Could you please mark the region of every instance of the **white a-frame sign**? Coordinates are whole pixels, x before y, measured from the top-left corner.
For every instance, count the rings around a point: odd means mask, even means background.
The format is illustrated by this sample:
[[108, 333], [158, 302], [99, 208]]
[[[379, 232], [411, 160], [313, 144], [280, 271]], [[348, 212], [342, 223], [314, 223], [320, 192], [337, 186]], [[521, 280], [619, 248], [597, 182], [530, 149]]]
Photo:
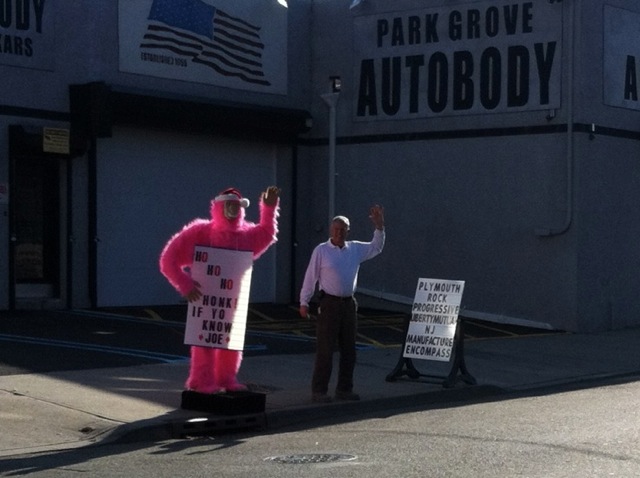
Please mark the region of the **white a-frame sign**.
[[[421, 278], [418, 282], [411, 313], [406, 324], [406, 336], [400, 359], [394, 370], [386, 376], [387, 381], [392, 382], [406, 375], [412, 379], [427, 378], [427, 380], [441, 380], [444, 387], [454, 387], [459, 378], [469, 384], [476, 384], [475, 380], [467, 371], [464, 359], [464, 341], [463, 320], [459, 322], [459, 316], [464, 285], [464, 281]], [[452, 362], [451, 368], [447, 376], [422, 374], [412, 364], [413, 358], [442, 362]]]
[[464, 286], [464, 281], [433, 279], [420, 278], [418, 282], [414, 300], [403, 353], [404, 358], [410, 358], [441, 361], [449, 361], [452, 355], [456, 330]]

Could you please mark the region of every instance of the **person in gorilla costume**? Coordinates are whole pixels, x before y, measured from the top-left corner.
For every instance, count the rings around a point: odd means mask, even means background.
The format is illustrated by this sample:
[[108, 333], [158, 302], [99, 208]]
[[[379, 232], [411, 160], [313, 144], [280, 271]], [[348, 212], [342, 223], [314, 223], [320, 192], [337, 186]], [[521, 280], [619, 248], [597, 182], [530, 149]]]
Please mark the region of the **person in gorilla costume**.
[[[257, 224], [245, 220], [245, 210], [249, 205], [249, 200], [243, 197], [237, 189], [232, 188], [224, 190], [211, 201], [210, 220], [196, 219], [188, 224], [168, 241], [160, 256], [160, 270], [174, 288], [190, 302], [198, 300], [202, 295], [199, 284], [190, 277], [189, 269], [193, 262], [195, 245], [242, 251], [251, 251], [255, 261], [277, 240], [280, 190], [275, 186], [270, 186], [260, 195], [260, 218]], [[242, 360], [242, 351], [204, 347], [192, 345], [189, 375], [185, 385], [188, 390], [209, 394], [246, 390], [246, 386], [238, 382], [237, 376]]]

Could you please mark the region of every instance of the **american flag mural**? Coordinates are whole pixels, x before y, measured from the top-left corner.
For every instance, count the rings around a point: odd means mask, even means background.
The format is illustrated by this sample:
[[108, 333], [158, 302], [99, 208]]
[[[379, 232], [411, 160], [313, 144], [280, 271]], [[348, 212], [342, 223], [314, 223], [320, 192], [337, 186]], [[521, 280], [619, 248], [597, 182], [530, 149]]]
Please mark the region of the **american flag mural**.
[[263, 66], [263, 55], [265, 47], [260, 35], [261, 27], [230, 14], [200, 0], [153, 0], [149, 11], [147, 28], [140, 46], [145, 51], [163, 51], [209, 68], [219, 75], [251, 84], [268, 86], [272, 83], [265, 77]]

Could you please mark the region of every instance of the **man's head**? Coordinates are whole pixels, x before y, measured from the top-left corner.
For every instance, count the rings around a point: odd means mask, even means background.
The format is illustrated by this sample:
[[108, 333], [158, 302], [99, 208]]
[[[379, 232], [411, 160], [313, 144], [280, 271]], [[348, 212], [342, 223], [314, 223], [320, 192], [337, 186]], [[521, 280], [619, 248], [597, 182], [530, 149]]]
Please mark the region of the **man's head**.
[[330, 227], [330, 238], [333, 245], [340, 247], [344, 247], [350, 228], [350, 222], [348, 218], [344, 216], [337, 216], [332, 219]]

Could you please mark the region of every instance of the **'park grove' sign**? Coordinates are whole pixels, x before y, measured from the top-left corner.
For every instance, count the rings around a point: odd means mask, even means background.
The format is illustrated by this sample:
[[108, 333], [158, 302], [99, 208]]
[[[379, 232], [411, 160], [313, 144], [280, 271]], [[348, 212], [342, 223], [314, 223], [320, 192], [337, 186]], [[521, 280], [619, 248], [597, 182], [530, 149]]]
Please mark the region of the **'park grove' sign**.
[[354, 20], [354, 75], [358, 92], [355, 99], [354, 116], [356, 120], [401, 120], [448, 115], [476, 114], [542, 110], [557, 108], [561, 105], [562, 2], [541, 1], [492, 1], [360, 16]]

